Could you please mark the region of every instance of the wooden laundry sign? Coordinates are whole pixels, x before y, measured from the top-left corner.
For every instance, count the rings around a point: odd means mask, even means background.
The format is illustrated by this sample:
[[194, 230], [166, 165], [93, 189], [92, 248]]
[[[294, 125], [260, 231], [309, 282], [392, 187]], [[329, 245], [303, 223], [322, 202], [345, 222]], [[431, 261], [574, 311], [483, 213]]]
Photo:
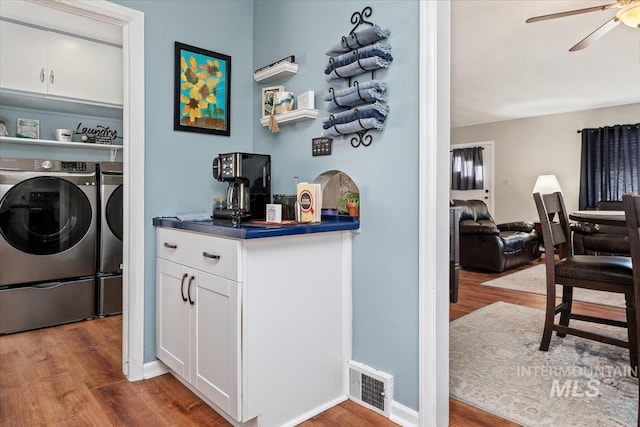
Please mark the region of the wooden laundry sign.
[[78, 123], [75, 133], [82, 136], [83, 141], [92, 143], [103, 144], [113, 144], [115, 139], [119, 138], [118, 136], [118, 132], [116, 129], [112, 129], [108, 126], [97, 125], [93, 128], [87, 127], [82, 127], [82, 123]]

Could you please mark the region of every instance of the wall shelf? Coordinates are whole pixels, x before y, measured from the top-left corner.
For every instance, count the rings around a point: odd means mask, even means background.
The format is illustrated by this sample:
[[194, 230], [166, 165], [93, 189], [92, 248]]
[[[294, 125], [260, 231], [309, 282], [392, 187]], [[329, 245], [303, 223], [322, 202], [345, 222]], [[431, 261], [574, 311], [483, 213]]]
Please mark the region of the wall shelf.
[[298, 64], [288, 62], [284, 62], [254, 73], [254, 79], [258, 82], [267, 82], [286, 77], [292, 75], [297, 74], [298, 70]]
[[22, 144], [39, 145], [43, 145], [67, 147], [86, 148], [93, 149], [116, 150], [123, 149], [123, 145], [107, 144], [101, 144], [77, 142], [65, 142], [53, 140], [20, 138], [14, 137], [0, 137], [0, 142]]
[[88, 116], [109, 118], [122, 120], [123, 114], [123, 110], [122, 105], [110, 104], [40, 94], [28, 92], [17, 91], [9, 89], [0, 88], [0, 105], [10, 107], [49, 111]]
[[[278, 124], [287, 124], [296, 122], [304, 120], [308, 120], [317, 118], [318, 114], [318, 110], [314, 109], [298, 109], [289, 112], [275, 115], [276, 120]], [[262, 126], [269, 126], [270, 115], [259, 119]]]

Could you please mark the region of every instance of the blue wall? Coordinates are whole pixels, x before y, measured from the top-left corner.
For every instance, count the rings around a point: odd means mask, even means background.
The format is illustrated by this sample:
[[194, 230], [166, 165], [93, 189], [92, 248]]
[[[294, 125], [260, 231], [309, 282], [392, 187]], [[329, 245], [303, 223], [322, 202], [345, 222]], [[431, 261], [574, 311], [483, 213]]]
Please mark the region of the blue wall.
[[[395, 400], [414, 409], [418, 409], [418, 200], [418, 65], [419, 1], [214, 1], [184, 1], [178, 2], [115, 0], [119, 4], [143, 11], [145, 15], [146, 164], [145, 187], [146, 225], [145, 236], [145, 362], [155, 360], [155, 236], [151, 221], [153, 217], [189, 211], [209, 210], [212, 198], [224, 192], [224, 186], [211, 178], [211, 160], [218, 153], [234, 151], [253, 151], [273, 155], [273, 193], [294, 192], [294, 176], [310, 181], [325, 170], [338, 169], [349, 174], [359, 186], [362, 196], [361, 233], [355, 236], [353, 254], [353, 359], [394, 375]], [[326, 104], [321, 97], [328, 88], [323, 72], [327, 59], [323, 52], [351, 30], [350, 16], [368, 5], [373, 7], [372, 21], [390, 29], [394, 60], [389, 70], [379, 72], [375, 77], [388, 82], [390, 113], [385, 132], [373, 132], [374, 141], [370, 147], [351, 148], [348, 140], [334, 140], [333, 155], [325, 157], [311, 157], [311, 138], [321, 136], [321, 117], [326, 116]], [[179, 41], [232, 56], [232, 121], [230, 138], [173, 131], [173, 41]], [[281, 133], [273, 134], [259, 124], [262, 86], [282, 85], [297, 94], [307, 90], [316, 91], [316, 107], [320, 109], [320, 119], [281, 126]], [[266, 84], [258, 84], [253, 79], [253, 70], [293, 53], [300, 68], [298, 75]]]
[[[299, 68], [298, 74], [281, 80], [254, 85], [253, 101], [254, 151], [273, 154], [273, 185], [276, 192], [294, 192], [294, 175], [310, 182], [326, 170], [338, 169], [350, 175], [359, 187], [361, 194], [361, 234], [355, 235], [353, 250], [353, 359], [394, 375], [394, 399], [414, 409], [418, 409], [418, 200], [418, 67], [419, 2], [415, 1], [254, 1], [254, 37], [253, 42], [254, 70], [291, 54], [295, 55]], [[329, 58], [323, 53], [353, 28], [350, 19], [353, 12], [361, 12], [366, 5], [372, 6], [373, 13], [369, 20], [392, 31], [387, 41], [392, 46], [394, 59], [389, 69], [376, 72], [375, 78], [387, 82], [390, 112], [384, 132], [372, 132], [374, 142], [368, 147], [351, 148], [349, 138], [333, 140], [332, 156], [311, 157], [311, 139], [322, 135], [322, 118], [328, 116], [323, 98], [329, 87], [323, 72]], [[315, 103], [320, 112], [319, 119], [281, 126], [278, 134], [272, 134], [267, 128], [259, 125], [261, 94], [260, 87], [284, 84], [286, 90], [299, 94], [307, 90], [315, 90]], [[361, 81], [370, 80], [370, 73], [356, 77]]]

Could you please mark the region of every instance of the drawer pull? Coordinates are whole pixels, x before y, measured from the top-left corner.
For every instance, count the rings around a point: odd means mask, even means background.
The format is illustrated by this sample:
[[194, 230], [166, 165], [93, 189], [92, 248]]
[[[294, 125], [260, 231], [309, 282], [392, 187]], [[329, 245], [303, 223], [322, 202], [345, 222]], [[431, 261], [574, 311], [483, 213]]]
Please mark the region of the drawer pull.
[[177, 249], [178, 246], [176, 244], [172, 244], [165, 242], [164, 245], [165, 248], [173, 249]]
[[220, 255], [210, 254], [207, 252], [203, 252], [202, 254], [204, 257], [218, 260], [220, 259]]
[[181, 283], [181, 296], [184, 303], [185, 301], [186, 303], [187, 299], [184, 294], [184, 282], [188, 274], [185, 273], [182, 278]]
[[191, 305], [195, 305], [195, 301], [191, 299], [191, 285], [193, 281], [195, 278], [195, 276], [191, 276], [189, 280], [188, 287], [188, 293], [187, 291], [188, 296], [188, 300]]

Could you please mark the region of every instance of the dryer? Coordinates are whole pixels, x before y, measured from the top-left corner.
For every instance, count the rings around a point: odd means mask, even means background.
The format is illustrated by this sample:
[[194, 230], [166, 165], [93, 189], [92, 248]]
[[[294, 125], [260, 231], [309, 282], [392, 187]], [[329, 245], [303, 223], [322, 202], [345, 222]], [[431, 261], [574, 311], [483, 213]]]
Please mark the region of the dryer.
[[73, 321], [95, 316], [96, 233], [97, 229], [97, 194], [95, 162], [0, 158], [0, 257], [3, 265], [0, 269], [0, 333], [11, 332]]
[[122, 313], [122, 269], [123, 247], [123, 164], [118, 162], [100, 162], [98, 166], [100, 203], [100, 218], [98, 256], [98, 271], [97, 275], [98, 291], [98, 316]]

